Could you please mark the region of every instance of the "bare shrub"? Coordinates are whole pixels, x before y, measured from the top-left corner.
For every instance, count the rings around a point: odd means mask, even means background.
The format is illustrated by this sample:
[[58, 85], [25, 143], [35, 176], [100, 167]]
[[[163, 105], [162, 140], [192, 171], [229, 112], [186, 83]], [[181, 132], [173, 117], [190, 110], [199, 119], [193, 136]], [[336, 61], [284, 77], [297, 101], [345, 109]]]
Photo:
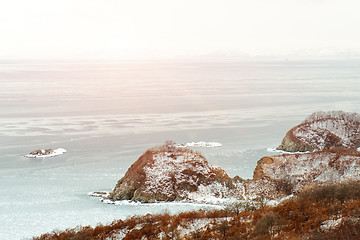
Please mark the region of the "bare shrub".
[[192, 232], [191, 231], [190, 236], [193, 237], [191, 238], [196, 240], [197, 239], [202, 239], [202, 235], [203, 235], [201, 231], [197, 230], [196, 230]]
[[275, 226], [277, 221], [277, 217], [275, 213], [273, 212], [267, 212], [259, 219], [255, 226], [255, 234], [258, 235], [264, 235], [272, 232], [272, 231]]
[[275, 189], [279, 192], [281, 192], [287, 195], [289, 195], [293, 193], [294, 191], [295, 185], [291, 179], [290, 177], [286, 177], [281, 179], [275, 180]]
[[360, 237], [360, 222], [358, 221], [349, 221], [349, 220], [341, 223], [339, 227], [332, 229], [328, 231], [315, 231], [309, 239], [312, 240], [322, 239], [323, 240], [345, 240], [343, 239], [350, 240], [358, 240]]
[[224, 236], [225, 236], [227, 231], [228, 231], [229, 227], [229, 222], [226, 220], [224, 220], [219, 223], [221, 224], [218, 224], [218, 229], [220, 233]]
[[336, 200], [342, 203], [347, 200], [355, 199], [360, 197], [360, 181], [348, 181], [346, 182], [329, 184], [309, 189], [304, 191], [298, 195], [299, 198], [309, 200], [315, 202], [326, 201], [331, 202]]
[[256, 208], [255, 204], [253, 202], [245, 201], [235, 201], [231, 203], [230, 203], [225, 206], [225, 211], [231, 212], [237, 214], [235, 215], [239, 215], [241, 211], [245, 210], [246, 211], [254, 211]]

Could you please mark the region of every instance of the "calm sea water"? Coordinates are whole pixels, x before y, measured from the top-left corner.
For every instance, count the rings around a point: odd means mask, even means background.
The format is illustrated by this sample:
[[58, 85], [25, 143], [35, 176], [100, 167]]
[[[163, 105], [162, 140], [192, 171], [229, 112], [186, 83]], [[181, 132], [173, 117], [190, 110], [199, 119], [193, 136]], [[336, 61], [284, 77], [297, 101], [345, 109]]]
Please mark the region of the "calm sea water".
[[[238, 175], [243, 178], [251, 178], [257, 161], [263, 156], [274, 154], [267, 152], [266, 148], [278, 146], [287, 130], [299, 123], [308, 115], [315, 111], [341, 110], [360, 113], [360, 62], [353, 61], [303, 62], [266, 62], [248, 63], [231, 61], [217, 62], [174, 61], [170, 62], [117, 62], [95, 63], [0, 63], [0, 179], [0, 239], [24, 239], [50, 231], [84, 225], [106, 224], [115, 219], [150, 212], [170, 211], [174, 213], [183, 210], [204, 207], [199, 205], [161, 204], [126, 204], [118, 206], [102, 204], [95, 198], [87, 196], [88, 192], [101, 190], [110, 191], [132, 163], [147, 149], [169, 140], [181, 143], [196, 141], [220, 142], [224, 146], [216, 148], [197, 148], [211, 164], [221, 166], [231, 177]], [[41, 159], [31, 159], [22, 157], [34, 149], [65, 147], [68, 152], [58, 157]]]

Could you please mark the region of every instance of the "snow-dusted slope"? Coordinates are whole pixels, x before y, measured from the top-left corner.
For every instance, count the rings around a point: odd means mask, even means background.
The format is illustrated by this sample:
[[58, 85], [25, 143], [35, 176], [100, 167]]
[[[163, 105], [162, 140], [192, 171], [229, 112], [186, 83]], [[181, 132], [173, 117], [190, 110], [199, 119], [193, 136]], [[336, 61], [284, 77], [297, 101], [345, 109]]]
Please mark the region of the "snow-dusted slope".
[[254, 172], [254, 180], [263, 179], [269, 179], [273, 181], [278, 188], [285, 187], [291, 188], [290, 191], [298, 191], [307, 186], [332, 182], [340, 182], [348, 180], [360, 180], [360, 152], [353, 150], [349, 150], [341, 148], [336, 148], [332, 149], [315, 152], [299, 154], [288, 154], [266, 157], [264, 157], [258, 161], [258, 164]]
[[307, 118], [306, 118], [304, 122], [288, 131], [281, 144], [278, 149], [290, 152], [319, 150], [328, 149], [335, 147], [341, 147], [355, 149], [360, 146], [360, 115], [356, 113], [347, 113], [340, 111], [335, 111], [331, 112], [320, 112], [314, 113]]
[[158, 148], [149, 150], [138, 159], [129, 169], [123, 178], [119, 180], [116, 186], [108, 198], [114, 200], [132, 200], [144, 202], [165, 201], [170, 201], [188, 199], [189, 194], [198, 190], [199, 186], [208, 186], [214, 184], [219, 184], [224, 187], [226, 183], [232, 181], [222, 169], [209, 165], [205, 158], [201, 154], [186, 148], [177, 148], [173, 146], [165, 145]]

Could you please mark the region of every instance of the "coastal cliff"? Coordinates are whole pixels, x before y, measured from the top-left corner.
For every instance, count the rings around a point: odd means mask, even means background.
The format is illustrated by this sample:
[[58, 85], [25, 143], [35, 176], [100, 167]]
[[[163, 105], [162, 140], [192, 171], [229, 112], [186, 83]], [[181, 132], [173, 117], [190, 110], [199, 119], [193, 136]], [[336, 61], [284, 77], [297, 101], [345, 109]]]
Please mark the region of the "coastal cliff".
[[[353, 150], [341, 148], [335, 148], [331, 149], [307, 153], [287, 154], [264, 157], [259, 160], [257, 166], [254, 171], [254, 181], [261, 179], [269, 179], [275, 183], [277, 190], [286, 190], [289, 194], [293, 192], [299, 192], [304, 188], [316, 185], [322, 185], [326, 183], [338, 183], [350, 180], [360, 180], [360, 152]], [[287, 189], [280, 189], [282, 188], [289, 188]]]
[[312, 114], [301, 124], [289, 130], [278, 149], [294, 152], [309, 152], [305, 153], [287, 154], [272, 156], [265, 156], [259, 160], [253, 174], [253, 179], [244, 180], [238, 177], [231, 179], [223, 170], [218, 167], [211, 166], [201, 154], [183, 146], [179, 147], [175, 144], [170, 142], [164, 145], [148, 150], [129, 168], [124, 177], [120, 179], [111, 193], [106, 198], [111, 201], [126, 200], [143, 202], [172, 201], [185, 200], [195, 202], [221, 203], [237, 200], [252, 201], [261, 198], [269, 201], [273, 200], [277, 201], [289, 195], [299, 192], [308, 187], [350, 180], [360, 180], [360, 153], [356, 150], [360, 145], [360, 115], [353, 113], [338, 112], [320, 112]]
[[222, 169], [210, 165], [202, 155], [187, 148], [178, 148], [164, 145], [159, 147], [148, 150], [129, 168], [124, 177], [120, 179], [113, 190], [107, 198], [112, 201], [127, 200], [143, 202], [172, 201], [186, 200], [193, 202], [222, 203], [240, 200], [251, 201], [269, 201], [273, 200], [278, 201], [287, 196], [299, 192], [309, 187], [331, 183], [338, 183], [350, 180], [360, 180], [360, 152], [351, 149], [337, 148], [305, 153], [287, 154], [263, 157], [258, 162], [253, 174], [253, 179], [244, 180], [238, 177], [230, 178]]
[[353, 149], [360, 147], [360, 115], [356, 113], [348, 113], [340, 111], [334, 111], [330, 112], [317, 112], [312, 114], [302, 123], [294, 127], [287, 132], [281, 144], [277, 149], [289, 152], [302, 152], [327, 149], [338, 147]]

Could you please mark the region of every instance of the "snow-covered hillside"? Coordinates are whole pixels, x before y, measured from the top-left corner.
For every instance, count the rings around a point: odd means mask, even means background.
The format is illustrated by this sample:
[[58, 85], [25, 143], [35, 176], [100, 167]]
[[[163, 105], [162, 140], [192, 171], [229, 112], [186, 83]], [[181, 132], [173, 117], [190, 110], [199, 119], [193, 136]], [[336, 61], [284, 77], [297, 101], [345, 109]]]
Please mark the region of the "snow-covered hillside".
[[313, 114], [306, 118], [304, 122], [288, 131], [281, 144], [278, 149], [290, 152], [303, 151], [309, 151], [327, 149], [335, 147], [341, 147], [355, 149], [360, 146], [360, 115], [356, 113], [347, 113], [340, 111], [335, 111], [331, 112], [318, 112]]
[[254, 173], [254, 180], [261, 179], [270, 179], [276, 183], [278, 188], [279, 188], [281, 184], [285, 187], [289, 187], [291, 191], [297, 192], [307, 186], [329, 183], [337, 183], [349, 180], [360, 180], [360, 152], [353, 150], [349, 150], [341, 148], [334, 148], [334, 149], [318, 151], [317, 152], [293, 154], [288, 154], [266, 157], [260, 159]]

